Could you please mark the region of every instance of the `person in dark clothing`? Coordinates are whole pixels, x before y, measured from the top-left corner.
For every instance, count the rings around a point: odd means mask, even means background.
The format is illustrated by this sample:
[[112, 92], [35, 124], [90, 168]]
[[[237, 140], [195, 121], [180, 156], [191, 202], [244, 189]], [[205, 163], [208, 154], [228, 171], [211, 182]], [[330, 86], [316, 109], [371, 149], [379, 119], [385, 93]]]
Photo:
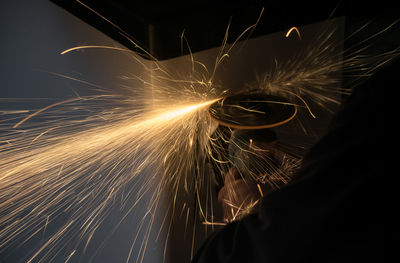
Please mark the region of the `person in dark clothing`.
[[397, 207], [395, 192], [397, 172], [389, 171], [395, 164], [388, 159], [397, 150], [388, 148], [395, 140], [385, 130], [392, 130], [397, 118], [392, 118], [393, 112], [390, 108], [391, 104], [385, 98], [400, 86], [397, 77], [400, 71], [400, 59], [388, 65], [362, 84], [358, 86], [336, 115], [327, 134], [309, 150], [303, 160], [302, 166], [288, 185], [264, 197], [259, 211], [240, 220], [232, 222], [219, 231], [211, 235], [199, 250], [193, 259], [192, 263], [229, 262], [309, 262], [387, 262], [392, 257], [390, 253], [394, 244], [399, 244], [396, 219]]

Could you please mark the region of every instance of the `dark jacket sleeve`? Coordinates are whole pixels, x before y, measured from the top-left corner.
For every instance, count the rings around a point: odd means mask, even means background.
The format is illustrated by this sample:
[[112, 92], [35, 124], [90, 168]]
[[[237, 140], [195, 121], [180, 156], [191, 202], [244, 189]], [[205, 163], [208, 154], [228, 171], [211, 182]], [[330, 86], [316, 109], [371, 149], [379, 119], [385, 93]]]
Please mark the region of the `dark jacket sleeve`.
[[266, 262], [270, 263], [281, 262], [387, 262], [391, 255], [393, 244], [399, 244], [397, 213], [397, 198], [395, 193], [400, 190], [396, 182], [399, 173], [387, 170], [397, 165], [390, 160], [390, 155], [397, 155], [396, 137], [390, 135], [399, 118], [396, 112], [391, 109], [394, 105], [386, 98], [400, 88], [397, 79], [400, 73], [399, 60], [379, 72], [357, 88], [336, 116], [329, 132], [315, 145], [310, 150], [304, 159], [302, 167], [291, 184], [265, 197], [259, 212], [232, 223], [212, 235], [204, 244], [193, 260], [194, 263], [227, 262]]

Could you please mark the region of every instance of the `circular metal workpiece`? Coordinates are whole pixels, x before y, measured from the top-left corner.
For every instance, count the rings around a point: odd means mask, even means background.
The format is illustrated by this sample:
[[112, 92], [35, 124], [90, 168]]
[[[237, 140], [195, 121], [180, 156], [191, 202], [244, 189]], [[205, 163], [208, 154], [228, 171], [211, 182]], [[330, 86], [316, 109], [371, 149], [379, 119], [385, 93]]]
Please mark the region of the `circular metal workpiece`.
[[297, 112], [297, 106], [287, 100], [277, 96], [262, 94], [239, 94], [224, 98], [212, 104], [209, 108], [209, 112], [212, 118], [218, 122], [221, 125], [232, 128], [241, 129], [261, 129], [279, 126], [292, 120]]

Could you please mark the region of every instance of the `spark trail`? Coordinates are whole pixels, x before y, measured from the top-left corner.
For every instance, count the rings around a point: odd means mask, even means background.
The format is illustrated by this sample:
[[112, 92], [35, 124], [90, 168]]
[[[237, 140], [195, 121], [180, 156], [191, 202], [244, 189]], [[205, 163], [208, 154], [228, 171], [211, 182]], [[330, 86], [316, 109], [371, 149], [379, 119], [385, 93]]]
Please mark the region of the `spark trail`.
[[[161, 110], [146, 117], [134, 118], [113, 122], [104, 126], [92, 127], [82, 132], [73, 133], [62, 139], [58, 138], [55, 143], [48, 142], [40, 148], [32, 147], [28, 149], [23, 149], [24, 142], [28, 142], [32, 138], [26, 139], [16, 147], [13, 143], [4, 145], [0, 148], [1, 160], [0, 164], [1, 184], [0, 195], [1, 199], [0, 208], [1, 214], [0, 225], [5, 226], [0, 232], [1, 248], [11, 244], [17, 235], [32, 236], [43, 228], [45, 221], [63, 211], [71, 211], [72, 215], [60, 232], [46, 243], [31, 259], [35, 258], [43, 250], [48, 249], [42, 260], [48, 260], [47, 256], [54, 250], [60, 247], [65, 239], [60, 237], [73, 233], [70, 238], [79, 233], [80, 238], [91, 237], [101, 221], [105, 213], [113, 202], [114, 197], [120, 193], [121, 186], [128, 185], [147, 167], [153, 167], [155, 174], [163, 170], [160, 164], [165, 159], [187, 138], [188, 132], [198, 120], [196, 116], [201, 111], [207, 119], [205, 108], [216, 100], [212, 100], [204, 102], [181, 106], [176, 106]], [[138, 199], [148, 190], [145, 186], [137, 195]], [[158, 202], [159, 196], [154, 196], [153, 200]], [[15, 220], [25, 213], [22, 220]], [[11, 150], [16, 150], [13, 154], [9, 154]], [[158, 182], [165, 185], [169, 182]], [[30, 142], [35, 142], [36, 138]]]

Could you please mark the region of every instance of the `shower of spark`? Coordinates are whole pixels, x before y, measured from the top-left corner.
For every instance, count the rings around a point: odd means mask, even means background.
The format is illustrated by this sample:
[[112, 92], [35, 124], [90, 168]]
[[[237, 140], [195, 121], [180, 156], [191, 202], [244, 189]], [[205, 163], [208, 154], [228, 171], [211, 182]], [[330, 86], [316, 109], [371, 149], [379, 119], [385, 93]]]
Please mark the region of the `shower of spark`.
[[[157, 217], [161, 202], [167, 204], [167, 214], [164, 218], [162, 228], [170, 230], [175, 215], [186, 209], [185, 214], [199, 217], [205, 225], [222, 225], [224, 218], [215, 218], [213, 211], [213, 200], [218, 198], [209, 190], [210, 182], [220, 181], [229, 170], [231, 165], [221, 143], [229, 141], [229, 137], [217, 129], [217, 125], [208, 114], [208, 106], [232, 92], [214, 83], [214, 76], [217, 69], [233, 50], [234, 45], [228, 45], [225, 38], [214, 68], [209, 70], [192, 56], [192, 74], [186, 79], [179, 79], [155, 61], [155, 68], [143, 67], [155, 78], [151, 81], [141, 80], [152, 91], [151, 95], [132, 91], [131, 95], [106, 92], [97, 95], [74, 98], [51, 104], [35, 112], [13, 111], [12, 114], [21, 114], [20, 121], [8, 127], [2, 126], [0, 137], [0, 252], [32, 238], [43, 231], [62, 214], [69, 214], [62, 226], [28, 257], [26, 262], [50, 262], [64, 249], [69, 251], [65, 259], [67, 263], [74, 256], [81, 245], [87, 247], [96, 231], [115, 205], [127, 206], [126, 215], [132, 212], [145, 195], [151, 195], [147, 211], [137, 229], [145, 231], [144, 241], [138, 241], [136, 236], [133, 243], [141, 242], [139, 255], [132, 255], [133, 244], [126, 261], [133, 259], [140, 262], [144, 257], [151, 228]], [[374, 58], [355, 56], [343, 57], [343, 53], [335, 53], [338, 44], [330, 42], [334, 30], [330, 29], [316, 36], [314, 45], [296, 53], [292, 60], [282, 64], [277, 60], [274, 69], [267, 72], [255, 83], [240, 92], [260, 92], [281, 96], [289, 99], [311, 118], [316, 117], [312, 105], [329, 110], [331, 105], [340, 103], [337, 94], [350, 93], [351, 89], [341, 90], [341, 72], [358, 70], [365, 75], [369, 75], [400, 53], [398, 49]], [[258, 183], [256, 189], [258, 196], [249, 203], [235, 204], [226, 204], [234, 207], [228, 221], [237, 219], [250, 212], [265, 194], [263, 184], [275, 189], [288, 182], [300, 159], [280, 146], [275, 147], [274, 155], [281, 161], [277, 166], [265, 157], [264, 162], [272, 164], [261, 171], [248, 171]], [[62, 52], [63, 56], [76, 50], [99, 48], [131, 53], [128, 49], [96, 45], [71, 48]], [[186, 204], [178, 208], [180, 193], [192, 196], [197, 203], [197, 209], [193, 212]], [[258, 156], [264, 156], [263, 148], [250, 141], [251, 151]], [[216, 173], [208, 173], [209, 162], [218, 168]], [[288, 31], [287, 36], [295, 30], [302, 42], [300, 31], [294, 27]], [[132, 195], [137, 202], [131, 204], [125, 204]], [[254, 25], [246, 29], [247, 34], [253, 29]], [[34, 122], [39, 116], [41, 121]]]
[[[0, 179], [1, 183], [1, 216], [0, 223], [3, 227], [0, 232], [1, 240], [0, 247], [3, 248], [16, 242], [16, 237], [23, 235], [26, 239], [41, 231], [58, 213], [71, 212], [71, 216], [57, 234], [32, 256], [31, 261], [46, 249], [42, 260], [47, 261], [52, 252], [60, 248], [66, 240], [78, 235], [82, 239], [86, 238], [88, 242], [110, 207], [125, 185], [129, 185], [147, 167], [152, 167], [156, 173], [161, 171], [169, 158], [176, 158], [176, 150], [188, 152], [187, 160], [182, 160], [184, 166], [191, 162], [190, 149], [183, 149], [182, 146], [190, 145], [188, 140], [195, 140], [193, 130], [202, 121], [209, 119], [205, 109], [216, 99], [184, 105], [173, 106], [137, 116], [136, 111], [129, 111], [127, 107], [120, 119], [113, 118], [105, 122], [97, 120], [92, 124], [90, 120], [80, 121], [75, 125], [83, 125], [82, 130], [75, 132], [71, 129], [67, 133], [68, 123], [58, 123], [54, 126], [3, 137], [8, 143], [1, 145]], [[148, 184], [156, 184], [163, 188], [175, 179], [168, 176], [162, 178], [160, 182], [154, 182], [158, 177], [148, 178]], [[136, 193], [138, 201], [148, 189], [144, 187]], [[161, 189], [157, 189], [153, 198], [157, 205]]]

